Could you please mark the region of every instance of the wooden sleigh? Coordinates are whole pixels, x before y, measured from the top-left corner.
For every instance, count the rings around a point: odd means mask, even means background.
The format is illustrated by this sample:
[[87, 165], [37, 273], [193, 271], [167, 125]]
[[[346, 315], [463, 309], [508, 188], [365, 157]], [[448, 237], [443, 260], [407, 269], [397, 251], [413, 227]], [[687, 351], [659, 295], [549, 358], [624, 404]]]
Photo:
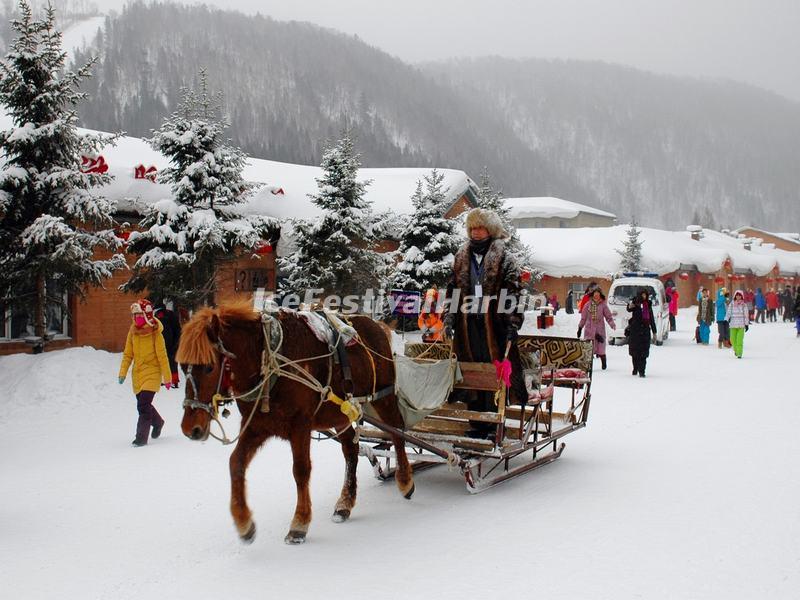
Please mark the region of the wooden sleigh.
[[[372, 463], [376, 477], [383, 480], [393, 478], [396, 459], [389, 433], [401, 435], [406, 441], [406, 452], [415, 472], [445, 463], [462, 473], [469, 493], [477, 493], [497, 484], [552, 462], [560, 456], [566, 446], [562, 438], [586, 425], [590, 406], [592, 370], [592, 341], [544, 336], [519, 336], [518, 343], [521, 356], [535, 382], [526, 406], [508, 404], [507, 389], [498, 381], [493, 364], [458, 362], [463, 380], [454, 385], [454, 389], [494, 392], [497, 403], [496, 411], [488, 412], [471, 411], [460, 402], [447, 403], [408, 430], [398, 430], [366, 415], [360, 429], [360, 453]], [[479, 423], [490, 432], [484, 439], [466, 436], [473, 423]], [[417, 356], [422, 350], [430, 355], [430, 347], [419, 344], [407, 348], [406, 356]]]

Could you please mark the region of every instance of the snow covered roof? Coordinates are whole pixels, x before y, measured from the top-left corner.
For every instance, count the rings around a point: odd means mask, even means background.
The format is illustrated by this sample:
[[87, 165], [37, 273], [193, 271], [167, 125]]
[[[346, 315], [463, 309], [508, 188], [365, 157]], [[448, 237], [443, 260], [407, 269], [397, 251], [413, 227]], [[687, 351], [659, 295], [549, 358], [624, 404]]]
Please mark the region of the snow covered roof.
[[612, 218], [617, 218], [614, 214], [585, 205], [574, 202], [553, 197], [527, 197], [523, 198], [505, 198], [506, 207], [510, 209], [510, 215], [511, 219], [534, 218], [575, 218], [580, 212]]
[[732, 231], [732, 233], [738, 234], [745, 230], [760, 232], [767, 235], [772, 236], [791, 242], [800, 246], [800, 233], [794, 232], [784, 232], [782, 233], [766, 231], [752, 226], [744, 226]]
[[[730, 259], [733, 269], [740, 272], [750, 271], [759, 276], [767, 275], [777, 266], [781, 272], [800, 275], [800, 254], [759, 246], [746, 251], [740, 239], [719, 232], [704, 230], [701, 240], [693, 240], [689, 232], [641, 228], [642, 254], [642, 269], [661, 274], [670, 273], [680, 269], [682, 265], [695, 265], [702, 273], [713, 273], [721, 270], [726, 260]], [[518, 229], [520, 239], [532, 249], [535, 265], [548, 275], [558, 277], [606, 278], [619, 270], [620, 257], [616, 250], [623, 248], [628, 224], [602, 228], [536, 228]]]
[[[249, 158], [243, 174], [246, 180], [265, 184], [253, 196], [242, 212], [249, 214], [259, 214], [280, 219], [313, 217], [319, 210], [307, 196], [318, 191], [316, 180], [322, 174], [321, 167], [292, 164]], [[100, 189], [100, 193], [118, 202], [118, 211], [140, 213], [143, 204], [151, 204], [171, 197], [170, 187], [145, 178], [136, 179], [134, 168], [141, 165], [146, 169], [153, 166], [158, 172], [168, 166], [168, 160], [140, 138], [125, 136], [118, 140], [115, 146], [107, 146], [100, 153], [114, 178], [111, 183]], [[432, 171], [428, 168], [361, 168], [359, 172], [359, 181], [372, 180], [366, 191], [367, 200], [371, 200], [375, 213], [390, 209], [398, 215], [413, 213], [412, 196], [416, 189], [416, 183]], [[451, 169], [438, 169], [444, 176], [443, 186], [449, 201], [453, 203], [469, 190], [477, 191], [475, 184], [463, 171]], [[0, 115], [0, 129], [11, 128], [11, 119], [6, 115]]]

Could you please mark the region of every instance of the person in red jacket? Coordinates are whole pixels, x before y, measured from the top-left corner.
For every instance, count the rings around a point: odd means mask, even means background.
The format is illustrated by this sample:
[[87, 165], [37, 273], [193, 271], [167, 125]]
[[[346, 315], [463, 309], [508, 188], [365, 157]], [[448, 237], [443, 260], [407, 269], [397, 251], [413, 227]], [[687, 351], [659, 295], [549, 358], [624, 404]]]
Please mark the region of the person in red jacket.
[[579, 302], [578, 307], [578, 313], [582, 313], [581, 312], [586, 304], [592, 297], [594, 290], [598, 288], [598, 283], [594, 282], [590, 282], [583, 296]]
[[766, 294], [765, 297], [767, 305], [767, 319], [771, 322], [777, 322], [777, 309], [779, 308], [780, 304], [779, 298], [774, 289], [770, 289]]

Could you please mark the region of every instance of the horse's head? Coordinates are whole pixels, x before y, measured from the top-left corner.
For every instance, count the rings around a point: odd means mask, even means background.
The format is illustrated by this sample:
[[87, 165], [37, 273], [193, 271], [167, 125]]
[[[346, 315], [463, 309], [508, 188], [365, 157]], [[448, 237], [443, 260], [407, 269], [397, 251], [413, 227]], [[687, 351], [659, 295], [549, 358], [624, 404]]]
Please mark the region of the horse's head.
[[183, 368], [185, 375], [184, 415], [180, 426], [184, 434], [192, 440], [205, 440], [209, 437], [211, 421], [219, 418], [220, 401], [232, 394], [241, 394], [258, 383], [260, 375], [260, 356], [263, 345], [260, 333], [260, 318], [250, 305], [239, 304], [224, 306], [215, 309], [207, 308], [199, 310], [182, 330], [181, 339], [176, 358]]

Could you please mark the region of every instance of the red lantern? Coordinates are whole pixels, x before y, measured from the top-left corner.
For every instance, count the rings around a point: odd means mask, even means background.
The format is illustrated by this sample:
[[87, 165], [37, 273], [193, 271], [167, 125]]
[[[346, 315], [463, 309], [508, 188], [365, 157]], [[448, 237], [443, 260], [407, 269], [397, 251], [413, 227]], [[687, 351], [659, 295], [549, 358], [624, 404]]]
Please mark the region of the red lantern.
[[260, 255], [265, 255], [273, 252], [273, 247], [269, 242], [261, 241], [254, 249], [255, 254]]
[[722, 285], [725, 281], [724, 277], [718, 276], [716, 278], [715, 276], [714, 282], [718, 285]]
[[530, 271], [528, 270], [523, 270], [521, 273], [521, 281], [524, 283], [530, 282], [532, 275]]
[[765, 279], [767, 283], [771, 283], [773, 282], [773, 278], [769, 277]]
[[685, 272], [681, 272], [679, 275], [679, 278], [684, 281], [687, 281], [689, 278], [689, 274]]

